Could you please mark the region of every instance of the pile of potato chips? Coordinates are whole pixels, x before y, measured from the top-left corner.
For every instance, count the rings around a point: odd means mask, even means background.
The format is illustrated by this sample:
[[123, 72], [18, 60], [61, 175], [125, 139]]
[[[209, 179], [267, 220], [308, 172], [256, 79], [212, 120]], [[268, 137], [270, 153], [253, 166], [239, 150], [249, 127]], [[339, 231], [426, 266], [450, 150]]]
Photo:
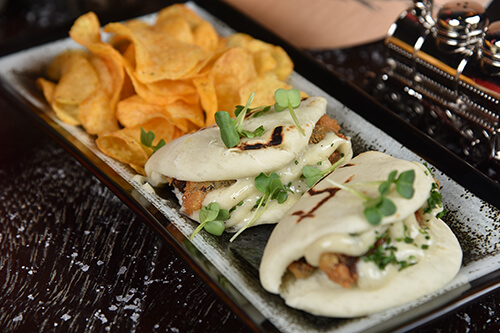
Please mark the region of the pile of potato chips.
[[[91, 12], [77, 18], [69, 33], [71, 38], [84, 47], [59, 54], [48, 67], [44, 78], [39, 78], [37, 82], [49, 104], [60, 119], [70, 124], [82, 126], [89, 134], [96, 135], [98, 148], [111, 157], [128, 164], [139, 173], [144, 173], [143, 167], [153, 150], [142, 145], [140, 139], [141, 127], [146, 131], [152, 131], [156, 134], [155, 145], [162, 139], [167, 142], [182, 135], [214, 123], [215, 111], [222, 110], [232, 113], [236, 105], [245, 104], [252, 91], [256, 93], [253, 106], [274, 104], [273, 93], [278, 88], [291, 88], [285, 81], [293, 69], [293, 63], [282, 48], [253, 38], [249, 35], [238, 33], [224, 37], [220, 36], [211, 24], [182, 4], [176, 4], [159, 11], [154, 25], [140, 20], [131, 20], [124, 23], [110, 23], [102, 28], [96, 15]], [[100, 31], [108, 33], [111, 37], [104, 42]]]

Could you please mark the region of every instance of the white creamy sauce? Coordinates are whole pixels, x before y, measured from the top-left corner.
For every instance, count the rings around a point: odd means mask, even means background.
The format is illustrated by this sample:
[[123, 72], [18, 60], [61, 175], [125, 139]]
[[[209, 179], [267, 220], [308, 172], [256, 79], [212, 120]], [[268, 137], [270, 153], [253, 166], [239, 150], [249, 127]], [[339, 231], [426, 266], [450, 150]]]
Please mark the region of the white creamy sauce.
[[[304, 178], [302, 178], [302, 168], [307, 165], [313, 165], [322, 170], [326, 169], [332, 165], [327, 158], [336, 151], [344, 155], [345, 161], [349, 161], [352, 156], [351, 144], [348, 140], [338, 137], [335, 133], [331, 132], [326, 135], [324, 139], [316, 144], [310, 144], [302, 151], [289, 163], [283, 167], [275, 171], [280, 177], [280, 179], [285, 186], [289, 186], [288, 198], [284, 203], [280, 204], [275, 200], [271, 201], [264, 212], [254, 224], [255, 225], [261, 224], [276, 223], [280, 220], [285, 212], [309, 189]], [[203, 207], [212, 202], [217, 202], [222, 209], [234, 209], [231, 213], [231, 218], [225, 222], [226, 228], [230, 231], [236, 231], [242, 227], [251, 220], [255, 211], [254, 208], [257, 202], [263, 195], [254, 185], [255, 177], [245, 177], [237, 180], [233, 185], [209, 192], [203, 202]], [[198, 212], [189, 217], [194, 219], [198, 219]]]
[[[344, 254], [350, 256], [361, 257], [357, 264], [357, 270], [358, 274], [357, 287], [363, 289], [371, 289], [379, 287], [389, 282], [400, 267], [396, 264], [389, 264], [383, 269], [380, 268], [371, 261], [365, 261], [362, 256], [367, 253], [379, 237], [385, 234], [391, 239], [390, 246], [394, 248], [394, 254], [397, 260], [401, 262], [404, 261], [409, 264], [415, 264], [426, 255], [432, 255], [432, 251], [427, 250], [432, 246], [432, 240], [426, 228], [419, 225], [414, 215], [410, 215], [406, 220], [387, 225], [379, 226], [359, 234], [338, 234], [334, 233], [323, 237], [310, 245], [305, 249], [304, 256], [307, 262], [311, 265], [316, 267], [319, 266], [319, 260], [321, 255], [327, 252]], [[390, 253], [387, 249], [385, 252], [388, 257]]]

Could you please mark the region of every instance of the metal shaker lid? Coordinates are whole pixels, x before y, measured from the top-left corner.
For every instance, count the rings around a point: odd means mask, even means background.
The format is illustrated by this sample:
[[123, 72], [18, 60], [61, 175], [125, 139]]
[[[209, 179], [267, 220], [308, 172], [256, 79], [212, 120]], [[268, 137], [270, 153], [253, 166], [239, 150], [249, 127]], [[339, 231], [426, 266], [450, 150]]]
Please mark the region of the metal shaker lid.
[[460, 52], [468, 48], [472, 48], [479, 44], [489, 21], [486, 15], [484, 7], [479, 3], [472, 1], [455, 1], [444, 4], [438, 12], [436, 20], [436, 35], [438, 46], [445, 51], [454, 52]]
[[500, 75], [500, 21], [497, 21], [490, 24], [487, 29], [482, 42], [480, 56], [481, 67], [489, 74], [496, 75]]

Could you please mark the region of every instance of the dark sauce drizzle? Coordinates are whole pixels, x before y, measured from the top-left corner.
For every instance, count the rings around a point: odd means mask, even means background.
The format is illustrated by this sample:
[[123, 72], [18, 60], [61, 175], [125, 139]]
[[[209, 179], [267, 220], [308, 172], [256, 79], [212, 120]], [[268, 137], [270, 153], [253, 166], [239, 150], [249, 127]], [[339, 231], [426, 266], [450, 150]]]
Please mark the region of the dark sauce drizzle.
[[[321, 190], [315, 190], [314, 187], [310, 189], [309, 188], [308, 192], [311, 196], [318, 195], [325, 193], [328, 193], [328, 196], [324, 198], [313, 207], [309, 212], [305, 212], [301, 210], [295, 212], [291, 214], [299, 217], [296, 223], [300, 222], [305, 218], [314, 218], [314, 212], [318, 209], [331, 198], [341, 189], [337, 187], [328, 188]], [[350, 182], [353, 179], [354, 175], [350, 176], [345, 182], [346, 183]], [[347, 164], [342, 167], [348, 167], [354, 164]]]
[[299, 218], [296, 223], [298, 223], [302, 221], [302, 219], [307, 218], [313, 218], [314, 216], [314, 212], [318, 209], [326, 202], [336, 194], [340, 189], [341, 188], [328, 188], [321, 190], [317, 191], [313, 188], [312, 188], [307, 192], [312, 196], [317, 195], [325, 193], [328, 193], [328, 196], [324, 198], [313, 207], [309, 212], [305, 212], [301, 210], [297, 211], [292, 214], [293, 215], [299, 216]]
[[277, 126], [273, 131], [271, 138], [270, 138], [269, 142], [265, 143], [260, 143], [248, 144], [244, 142], [243, 142], [234, 147], [243, 150], [253, 150], [264, 149], [266, 148], [280, 145], [283, 141], [283, 126]]

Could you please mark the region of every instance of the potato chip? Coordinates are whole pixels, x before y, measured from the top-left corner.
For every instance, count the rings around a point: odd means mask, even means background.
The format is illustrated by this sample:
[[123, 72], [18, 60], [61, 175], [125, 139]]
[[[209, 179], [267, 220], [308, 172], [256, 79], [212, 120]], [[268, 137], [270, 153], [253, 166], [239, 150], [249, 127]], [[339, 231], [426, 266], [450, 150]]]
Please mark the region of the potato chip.
[[173, 18], [182, 18], [189, 24], [193, 37], [193, 43], [200, 46], [204, 50], [211, 53], [220, 47], [220, 38], [213, 25], [203, 19], [185, 6], [180, 4], [175, 4], [164, 9], [159, 12], [157, 18], [156, 25], [160, 26]]
[[277, 75], [278, 79], [285, 80], [290, 75], [293, 70], [293, 63], [286, 52], [280, 46], [276, 46], [254, 38], [246, 34], [240, 33], [236, 33], [229, 36], [226, 40], [226, 46], [236, 46], [243, 47], [251, 51], [255, 59], [257, 69], [259, 74], [264, 74], [271, 71]]
[[116, 90], [120, 90], [122, 88], [115, 86], [120, 84], [115, 82], [120, 80], [115, 80], [105, 59], [101, 57], [97, 56], [92, 56], [88, 59], [90, 63], [95, 70], [98, 76], [101, 88], [105, 91], [108, 96], [113, 96]]
[[172, 17], [181, 17], [185, 19], [190, 25], [194, 27], [200, 24], [204, 20], [200, 16], [182, 4], [174, 4], [164, 8], [157, 12], [156, 24], [161, 24], [165, 21], [170, 19]]
[[89, 45], [96, 44], [101, 42], [100, 31], [100, 23], [95, 13], [89, 11], [89, 13], [82, 15], [76, 19], [69, 32], [70, 37], [76, 42], [81, 45]]
[[167, 18], [160, 22], [157, 21], [153, 28], [157, 32], [168, 35], [177, 40], [184, 43], [193, 44], [194, 42], [194, 38], [193, 33], [189, 24], [183, 17], [177, 16], [173, 16]]
[[193, 31], [194, 37], [194, 43], [202, 48], [205, 52], [213, 52], [221, 47], [220, 39], [214, 27], [208, 22], [203, 21], [195, 27]]
[[[248, 98], [252, 92], [255, 92], [255, 96], [253, 101], [250, 107], [255, 107], [265, 105], [273, 105], [275, 102], [274, 97], [274, 93], [277, 89], [282, 88], [289, 90], [293, 88], [292, 86], [283, 81], [279, 80], [274, 73], [267, 73], [256, 78], [250, 81], [241, 88], [239, 92], [240, 94], [240, 104], [243, 105], [247, 102]], [[306, 93], [301, 91], [301, 98], [307, 98], [308, 96]]]
[[168, 115], [172, 122], [177, 124], [180, 129], [187, 133], [198, 129], [204, 126], [205, 122], [205, 116], [203, 111], [201, 107], [198, 103], [193, 104], [189, 104], [182, 101], [178, 101], [173, 103], [165, 105], [165, 109]]
[[218, 104], [216, 91], [213, 79], [213, 77], [209, 75], [205, 75], [197, 78], [193, 79], [193, 83], [197, 90], [200, 100], [201, 105], [205, 113], [205, 126], [207, 126], [215, 123], [214, 115], [218, 110]]
[[118, 123], [115, 115], [115, 111], [110, 100], [109, 96], [103, 89], [99, 89], [79, 104], [78, 111], [78, 116], [84, 129], [90, 134], [96, 134], [98, 135], [115, 131], [119, 129]]
[[206, 61], [207, 55], [199, 46], [181, 42], [170, 36], [160, 33], [149, 27], [141, 29], [132, 30], [124, 24], [118, 23], [111, 23], [105, 26], [105, 31], [112, 33], [120, 34], [130, 39], [135, 44], [135, 58], [136, 62], [135, 75], [140, 82], [144, 83], [148, 83], [166, 79], [174, 80], [185, 78], [196, 68], [201, 66]]
[[106, 134], [97, 138], [96, 143], [99, 149], [107, 155], [117, 160], [127, 164], [144, 165], [149, 155], [141, 144], [140, 141], [140, 128], [125, 128], [115, 132]]
[[59, 118], [64, 122], [73, 125], [80, 125], [81, 122], [78, 116], [78, 104], [69, 104], [61, 103], [53, 99], [51, 106], [53, 110]]
[[141, 82], [136, 76], [132, 68], [128, 64], [125, 68], [135, 90], [141, 97], [151, 103], [161, 105], [169, 104], [179, 100], [183, 100], [188, 103], [198, 103], [199, 98], [196, 94], [196, 90], [192, 84], [183, 84], [182, 81], [167, 80], [146, 84]]
[[[278, 88], [292, 88], [284, 81], [292, 71], [293, 64], [284, 49], [243, 34], [221, 37], [210, 23], [183, 4], [175, 4], [158, 12], [156, 20], [153, 24], [137, 19], [119, 23], [111, 23], [102, 28], [96, 13], [90, 12], [81, 16], [75, 21], [69, 33], [72, 39], [85, 48], [62, 52], [47, 68], [47, 77], [38, 79], [37, 85], [59, 118], [68, 123], [82, 126], [89, 134], [97, 135], [97, 147], [110, 156], [129, 165], [138, 172], [144, 173], [144, 164], [152, 152], [152, 148], [144, 147], [140, 141], [140, 127], [154, 132], [156, 136], [155, 144], [163, 139], [167, 142], [177, 137], [214, 123], [214, 115], [219, 109], [233, 113], [236, 105], [245, 103], [252, 92], [257, 92], [253, 105], [274, 104], [274, 91]], [[111, 33], [106, 42], [102, 40], [101, 31]]]
[[66, 58], [68, 60], [60, 65], [62, 69], [60, 79], [54, 89], [52, 102], [52, 106], [58, 115], [64, 121], [74, 125], [79, 125], [80, 121], [78, 118], [78, 105], [92, 93], [96, 91], [100, 87], [98, 75], [86, 57], [82, 55], [76, 55]]
[[235, 106], [239, 104], [240, 99], [239, 94], [239, 89], [249, 81], [258, 76], [254, 64], [252, 54], [247, 50], [240, 47], [235, 47], [229, 49], [218, 58], [211, 69], [210, 74], [213, 78], [215, 88], [217, 96], [218, 106], [219, 110], [229, 111], [233, 116]]
[[146, 131], [152, 131], [156, 135], [153, 145], [157, 145], [162, 139], [168, 142], [182, 134], [174, 125], [164, 118], [154, 118], [141, 125], [137, 126], [124, 128], [114, 132], [99, 136], [96, 141], [98, 148], [109, 156], [117, 160], [130, 165], [134, 165], [135, 168], [144, 166], [148, 158], [153, 153], [152, 149], [142, 145], [140, 139], [141, 131], [141, 127]]
[[44, 97], [49, 104], [52, 104], [54, 90], [55, 90], [56, 83], [50, 81], [43, 78], [39, 78], [36, 81], [37, 88], [43, 91]]
[[245, 105], [251, 93], [255, 91], [255, 96], [253, 102], [251, 106], [255, 107], [263, 105], [272, 105], [275, 103], [274, 98], [274, 92], [280, 88], [284, 88], [288, 90], [292, 88], [290, 85], [278, 79], [274, 73], [267, 73], [267, 74], [259, 76], [250, 81], [240, 88], [239, 93], [240, 99], [238, 104]]
[[150, 119], [163, 116], [164, 107], [160, 105], [149, 103], [140, 96], [138, 95], [134, 95], [130, 97], [122, 100], [117, 104], [116, 116], [121, 125], [125, 127], [132, 127], [140, 125], [150, 120]]
[[204, 114], [199, 104], [189, 104], [182, 101], [178, 101], [165, 105], [158, 105], [149, 103], [138, 95], [136, 95], [119, 102], [117, 106], [117, 118], [124, 127], [131, 127], [143, 124], [154, 118], [165, 118], [185, 133], [190, 132], [204, 126]]
[[[149, 90], [153, 93], [158, 95], [165, 96], [171, 95], [172, 96], [179, 96], [179, 99], [186, 99], [187, 102], [192, 101], [193, 103], [198, 102], [198, 98], [194, 96], [197, 92], [196, 88], [191, 80], [163, 80], [152, 83], [146, 85]], [[181, 97], [183, 96], [191, 96], [189, 97]]]
[[119, 99], [125, 76], [120, 53], [110, 45], [101, 41], [100, 30], [100, 23], [95, 13], [90, 12], [79, 17], [75, 22], [70, 30], [69, 34], [74, 41], [87, 48], [93, 55], [89, 60], [98, 73], [101, 84], [108, 94], [112, 108], [113, 110]]
[[71, 58], [76, 56], [77, 57], [83, 56], [88, 58], [89, 54], [88, 50], [80, 49], [75, 49], [73, 50], [68, 50], [61, 53], [51, 61], [51, 62], [47, 67], [45, 72], [48, 79], [57, 82], [61, 77], [63, 72], [66, 71], [67, 64], [71, 62]]
[[69, 104], [78, 104], [99, 88], [99, 79], [97, 74], [87, 58], [82, 56], [83, 57], [71, 57], [69, 62], [58, 83], [55, 88], [53, 99], [60, 103]]

